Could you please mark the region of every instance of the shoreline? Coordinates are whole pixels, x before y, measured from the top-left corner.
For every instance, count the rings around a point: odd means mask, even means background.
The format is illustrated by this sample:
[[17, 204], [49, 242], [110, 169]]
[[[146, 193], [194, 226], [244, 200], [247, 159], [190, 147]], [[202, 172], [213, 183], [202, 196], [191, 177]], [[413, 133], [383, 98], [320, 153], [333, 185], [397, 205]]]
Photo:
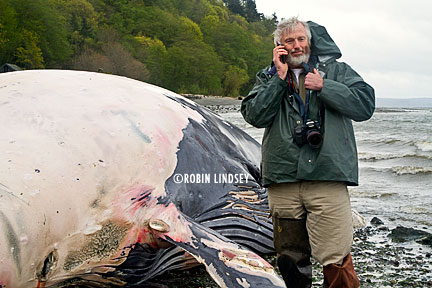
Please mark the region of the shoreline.
[[[202, 95], [194, 94], [178, 94], [201, 105], [206, 106], [221, 105], [219, 106], [234, 105], [241, 105], [241, 101], [243, 101], [238, 98], [244, 99], [245, 96], [234, 97], [228, 96]], [[397, 105], [381, 105], [376, 107], [376, 112], [404, 112], [404, 110], [418, 110], [429, 109], [432, 108], [428, 106], [422, 107], [417, 107], [405, 106], [401, 105], [399, 108]]]
[[[235, 97], [223, 96], [208, 96], [204, 95], [184, 94], [179, 94], [182, 96], [199, 104], [203, 106], [213, 106], [218, 105], [222, 106], [231, 105], [241, 105], [241, 101], [243, 101]], [[245, 97], [238, 97], [243, 99]]]

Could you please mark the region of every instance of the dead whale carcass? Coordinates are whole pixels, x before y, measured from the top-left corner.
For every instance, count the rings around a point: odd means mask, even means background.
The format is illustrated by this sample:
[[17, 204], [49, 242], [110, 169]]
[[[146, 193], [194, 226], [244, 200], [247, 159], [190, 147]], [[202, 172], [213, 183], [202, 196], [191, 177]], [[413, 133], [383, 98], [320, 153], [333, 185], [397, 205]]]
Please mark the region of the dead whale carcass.
[[169, 91], [127, 78], [87, 72], [47, 70], [7, 73], [0, 76], [0, 166], [0, 287], [59, 287], [74, 284], [94, 286], [138, 285], [167, 270], [182, 267], [191, 263], [191, 255], [202, 264], [221, 287], [283, 287], [284, 283], [275, 273], [271, 266], [250, 250], [266, 253], [272, 251], [271, 237], [272, 233], [266, 209], [266, 193], [258, 186], [259, 145], [246, 134], [205, 109]]

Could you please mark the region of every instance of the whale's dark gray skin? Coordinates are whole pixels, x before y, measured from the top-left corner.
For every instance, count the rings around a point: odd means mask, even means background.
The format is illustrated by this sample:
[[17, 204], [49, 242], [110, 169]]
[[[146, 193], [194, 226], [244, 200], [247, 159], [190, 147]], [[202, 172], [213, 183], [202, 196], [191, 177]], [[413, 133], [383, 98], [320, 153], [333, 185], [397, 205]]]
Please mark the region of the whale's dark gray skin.
[[37, 70], [7, 73], [0, 75], [0, 193], [0, 287], [64, 287], [72, 285], [95, 287], [142, 286], [156, 276], [170, 269], [186, 268], [202, 263], [220, 287], [286, 287], [270, 265], [257, 255], [273, 253], [271, 223], [269, 219], [266, 190], [260, 187], [260, 145], [251, 137], [210, 111], [170, 91], [131, 79], [99, 73], [52, 70]]

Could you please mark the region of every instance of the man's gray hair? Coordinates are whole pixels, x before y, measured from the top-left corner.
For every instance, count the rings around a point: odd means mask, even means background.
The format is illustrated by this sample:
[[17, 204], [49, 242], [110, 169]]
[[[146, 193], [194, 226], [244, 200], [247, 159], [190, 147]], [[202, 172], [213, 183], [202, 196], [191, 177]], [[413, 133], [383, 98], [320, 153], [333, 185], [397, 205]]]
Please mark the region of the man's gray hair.
[[286, 34], [292, 31], [298, 24], [298, 23], [302, 24], [305, 28], [308, 39], [309, 45], [311, 44], [311, 40], [312, 36], [310, 30], [310, 28], [307, 22], [299, 20], [296, 16], [290, 18], [281, 20], [277, 26], [275, 31], [274, 32], [274, 44], [281, 43], [281, 38]]

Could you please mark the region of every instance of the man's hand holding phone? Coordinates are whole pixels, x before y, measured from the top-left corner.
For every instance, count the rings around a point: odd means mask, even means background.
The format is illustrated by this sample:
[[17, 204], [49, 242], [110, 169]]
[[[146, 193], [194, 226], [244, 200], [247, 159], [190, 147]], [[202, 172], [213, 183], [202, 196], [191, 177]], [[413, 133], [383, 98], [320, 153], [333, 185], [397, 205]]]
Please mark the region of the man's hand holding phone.
[[278, 42], [273, 51], [273, 62], [277, 70], [278, 75], [283, 81], [286, 78], [288, 69], [288, 64], [286, 63], [286, 59], [288, 55], [288, 51], [284, 48], [284, 46], [279, 43]]

